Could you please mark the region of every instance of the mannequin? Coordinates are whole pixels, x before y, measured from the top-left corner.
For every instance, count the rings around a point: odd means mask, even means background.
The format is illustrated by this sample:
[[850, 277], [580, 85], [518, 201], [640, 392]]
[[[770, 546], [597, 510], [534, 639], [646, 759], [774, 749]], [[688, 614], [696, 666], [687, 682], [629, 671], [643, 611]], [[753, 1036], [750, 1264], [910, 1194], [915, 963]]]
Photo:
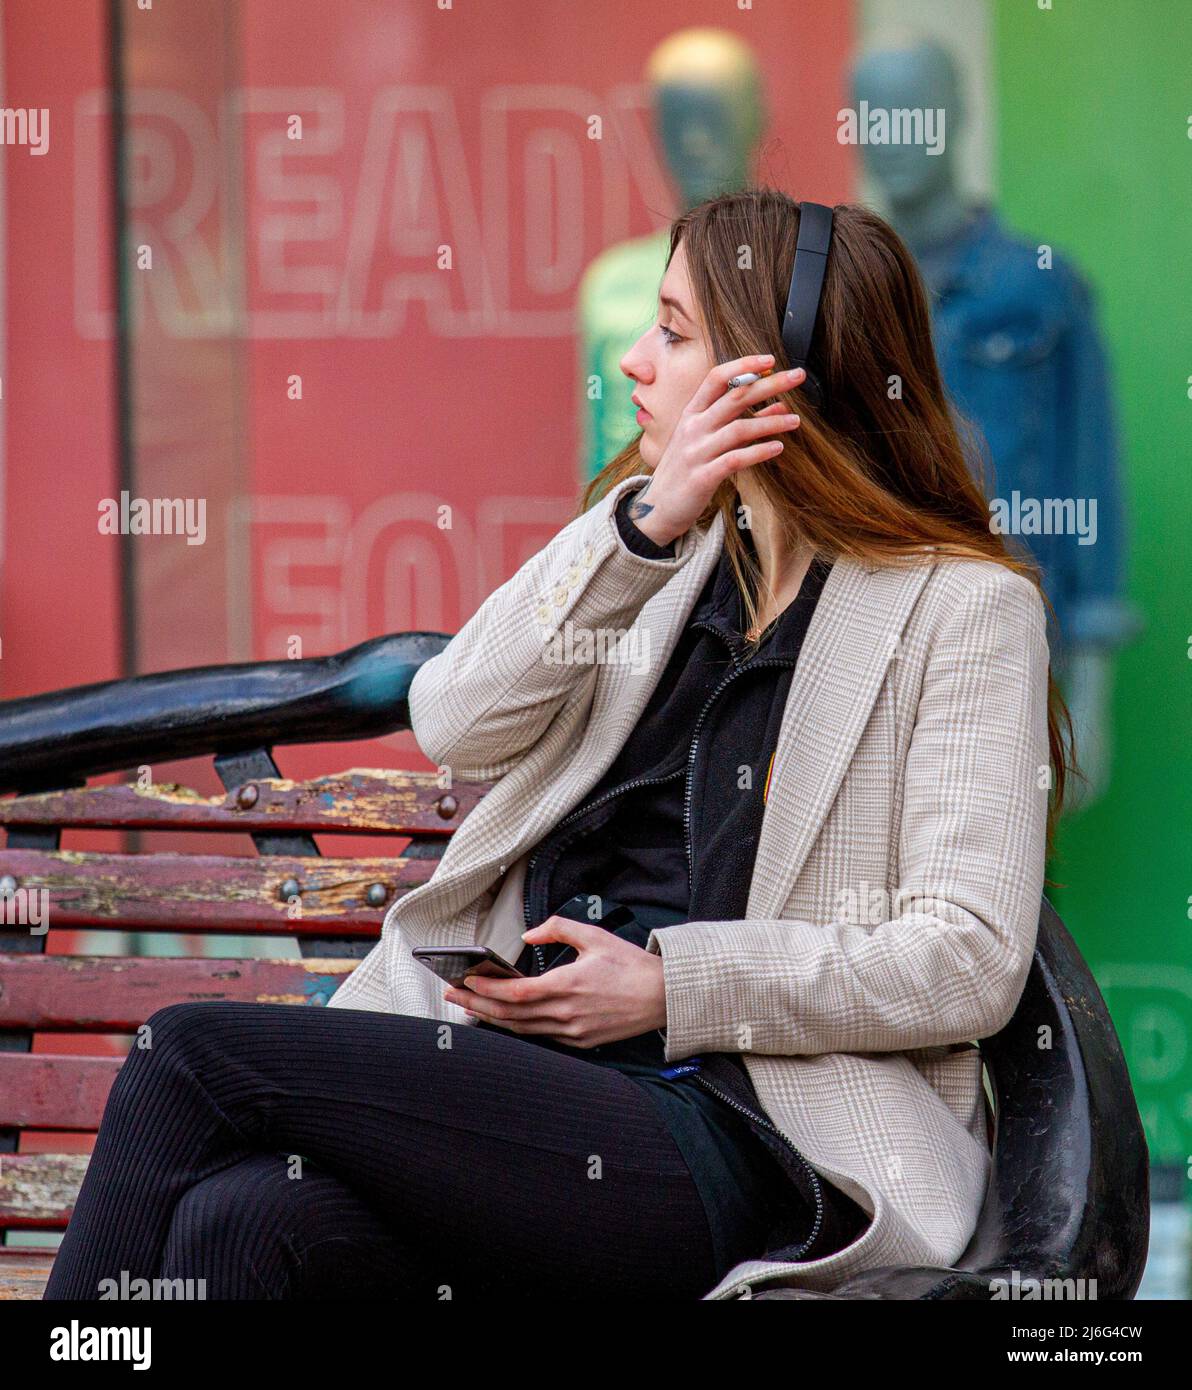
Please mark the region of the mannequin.
[[[685, 209], [721, 192], [744, 186], [750, 178], [755, 151], [766, 126], [761, 81], [752, 50], [733, 33], [710, 28], [693, 28], [676, 32], [658, 45], [648, 58], [645, 75], [651, 90], [654, 119], [668, 169]], [[656, 312], [658, 287], [665, 270], [668, 233], [664, 230], [608, 248], [590, 264], [580, 285], [581, 379], [585, 480], [595, 474], [637, 432], [627, 393], [616, 390], [622, 379], [617, 364]]]
[[1015, 534], [1041, 564], [1046, 593], [1055, 606], [1060, 630], [1048, 619], [1053, 662], [1073, 718], [1077, 759], [1088, 781], [1073, 778], [1071, 805], [1086, 807], [1102, 795], [1109, 779], [1113, 651], [1138, 633], [1142, 619], [1123, 591], [1125, 528], [1111, 383], [1087, 284], [1075, 266], [1057, 255], [1042, 269], [1039, 246], [1006, 230], [991, 206], [966, 196], [958, 185], [957, 138], [966, 114], [956, 64], [941, 44], [900, 28], [863, 53], [853, 68], [852, 99], [855, 107], [945, 111], [944, 152], [930, 155], [926, 146], [862, 144], [865, 167], [889, 202], [884, 214], [914, 252], [931, 295], [935, 344], [945, 385], [962, 415], [981, 428], [990, 457], [973, 461], [988, 498], [1087, 499], [1086, 516], [1096, 498], [1096, 528], [1088, 545], [1072, 534]]

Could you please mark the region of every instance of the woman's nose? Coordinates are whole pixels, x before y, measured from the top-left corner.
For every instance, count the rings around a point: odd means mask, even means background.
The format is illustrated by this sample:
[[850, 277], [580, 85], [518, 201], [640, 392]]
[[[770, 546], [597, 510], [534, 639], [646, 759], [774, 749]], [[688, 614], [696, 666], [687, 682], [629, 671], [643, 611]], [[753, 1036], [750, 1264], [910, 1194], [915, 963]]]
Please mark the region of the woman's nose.
[[623, 374], [632, 379], [648, 384], [652, 379], [652, 368], [646, 355], [641, 351], [642, 339], [639, 339], [622, 358], [619, 365]]

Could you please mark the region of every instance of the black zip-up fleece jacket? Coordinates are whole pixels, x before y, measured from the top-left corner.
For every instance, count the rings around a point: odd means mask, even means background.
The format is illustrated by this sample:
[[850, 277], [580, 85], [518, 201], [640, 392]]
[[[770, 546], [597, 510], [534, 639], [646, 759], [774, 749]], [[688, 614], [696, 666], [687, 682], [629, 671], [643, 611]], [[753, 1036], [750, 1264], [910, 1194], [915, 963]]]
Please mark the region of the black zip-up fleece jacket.
[[[636, 729], [585, 800], [536, 846], [526, 876], [527, 925], [537, 925], [574, 894], [600, 892], [616, 902], [629, 902], [652, 927], [671, 921], [733, 920], [745, 917], [768, 783], [793, 672], [813, 611], [832, 564], [817, 556], [796, 598], [783, 610], [755, 655], [745, 660], [743, 605], [726, 552], [707, 581]], [[617, 524], [628, 547], [651, 559], [674, 554], [674, 546], [660, 547], [628, 520], [629, 495], [617, 506]], [[756, 558], [750, 531], [741, 536]]]

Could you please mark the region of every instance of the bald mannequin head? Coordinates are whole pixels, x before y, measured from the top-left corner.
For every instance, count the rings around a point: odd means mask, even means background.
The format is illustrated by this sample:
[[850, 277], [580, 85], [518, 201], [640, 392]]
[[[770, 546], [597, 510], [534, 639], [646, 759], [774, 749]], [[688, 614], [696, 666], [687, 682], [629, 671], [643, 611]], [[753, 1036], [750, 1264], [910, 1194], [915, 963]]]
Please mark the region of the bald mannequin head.
[[760, 73], [751, 47], [733, 33], [713, 28], [691, 28], [672, 34], [651, 52], [644, 75], [652, 88], [658, 130], [669, 168], [687, 208], [718, 193], [743, 187], [750, 179], [755, 149], [766, 123]]

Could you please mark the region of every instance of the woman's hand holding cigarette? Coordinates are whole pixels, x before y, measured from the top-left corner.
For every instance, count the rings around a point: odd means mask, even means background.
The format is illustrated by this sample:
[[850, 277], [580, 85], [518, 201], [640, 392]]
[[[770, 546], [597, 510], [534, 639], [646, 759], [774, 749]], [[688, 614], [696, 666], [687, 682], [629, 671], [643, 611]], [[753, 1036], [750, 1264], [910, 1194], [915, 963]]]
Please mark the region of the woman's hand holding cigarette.
[[[751, 416], [743, 413], [768, 398], [795, 388], [806, 376], [802, 368], [761, 376], [774, 366], [772, 355], [753, 355], [712, 367], [681, 414], [649, 482], [636, 494], [628, 512], [637, 527], [658, 544], [666, 545], [683, 534], [695, 523], [724, 479], [733, 473], [780, 454], [784, 441], [765, 437], [797, 428], [801, 418], [779, 400]], [[730, 380], [745, 373], [759, 374], [757, 380], [732, 388]]]

